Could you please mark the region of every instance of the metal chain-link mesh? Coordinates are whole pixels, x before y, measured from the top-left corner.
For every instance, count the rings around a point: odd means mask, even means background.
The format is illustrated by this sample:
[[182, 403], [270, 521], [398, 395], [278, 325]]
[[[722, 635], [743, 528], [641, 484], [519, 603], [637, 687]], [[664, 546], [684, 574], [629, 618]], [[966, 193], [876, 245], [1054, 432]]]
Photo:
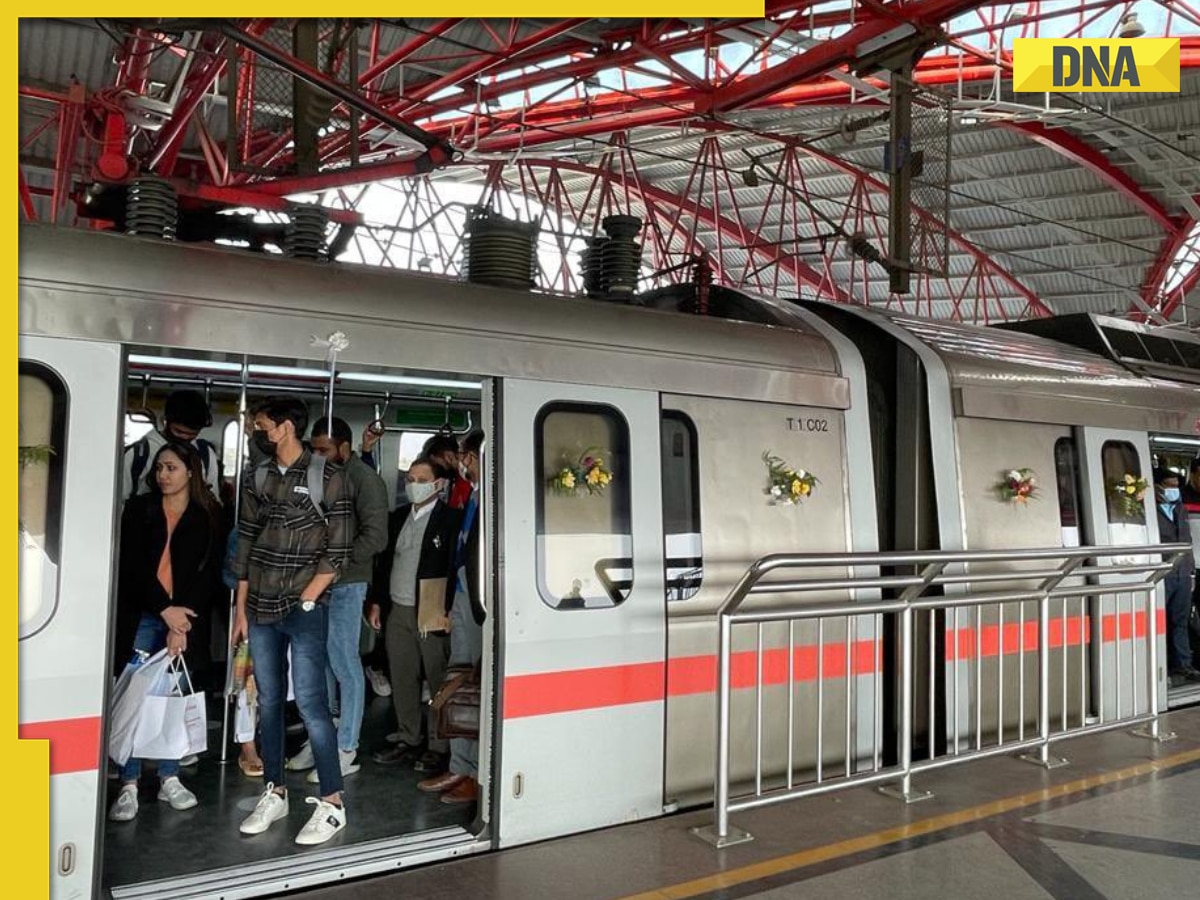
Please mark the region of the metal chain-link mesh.
[[[949, 100], [938, 94], [918, 90], [914, 93], [911, 120], [911, 150], [915, 158], [922, 159], [920, 171], [914, 171], [910, 195], [911, 203], [910, 220], [913, 261], [933, 273], [945, 274], [949, 266], [949, 191], [951, 171], [951, 112]], [[917, 209], [923, 210], [928, 216], [918, 215]]]

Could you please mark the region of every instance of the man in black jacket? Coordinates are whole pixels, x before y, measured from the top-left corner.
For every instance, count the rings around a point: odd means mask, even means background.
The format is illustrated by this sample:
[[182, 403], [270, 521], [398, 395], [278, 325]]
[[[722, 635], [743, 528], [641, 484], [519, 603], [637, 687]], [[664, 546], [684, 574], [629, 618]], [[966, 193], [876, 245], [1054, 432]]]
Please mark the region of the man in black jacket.
[[421, 703], [422, 668], [432, 696], [442, 685], [449, 652], [449, 614], [455, 593], [451, 570], [461, 518], [439, 498], [449, 473], [435, 461], [423, 456], [412, 463], [407, 474], [406, 493], [410, 503], [397, 508], [389, 518], [387, 547], [378, 555], [368, 616], [373, 628], [381, 628], [381, 607], [387, 606], [385, 641], [392, 681], [392, 697], [399, 726], [397, 746], [375, 753], [374, 760], [381, 765], [395, 765], [417, 757], [414, 766], [421, 771], [440, 771], [449, 750], [445, 741], [431, 738], [425, 755], [419, 755], [423, 709]]
[[[1192, 595], [1192, 581], [1194, 570], [1193, 555], [1189, 552], [1178, 560], [1164, 580], [1168, 629], [1168, 670], [1172, 683], [1200, 682], [1200, 673], [1194, 666], [1188, 631], [1188, 624]], [[1165, 468], [1155, 468], [1154, 473], [1156, 507], [1160, 541], [1164, 543], [1192, 543], [1187, 514], [1180, 497], [1180, 477], [1174, 472]]]
[[[481, 460], [484, 437], [483, 432], [475, 431], [464, 438], [460, 462], [460, 473], [471, 483], [473, 490], [465, 505], [461, 527], [457, 535], [454, 569], [455, 595], [451, 615], [452, 620], [450, 662], [455, 665], [479, 664], [482, 654], [482, 625], [485, 619], [486, 611], [480, 591], [480, 510]], [[441, 794], [440, 802], [447, 804], [470, 804], [478, 799], [478, 739], [455, 738], [450, 741], [451, 755], [448, 771], [420, 782], [417, 787], [422, 791]]]

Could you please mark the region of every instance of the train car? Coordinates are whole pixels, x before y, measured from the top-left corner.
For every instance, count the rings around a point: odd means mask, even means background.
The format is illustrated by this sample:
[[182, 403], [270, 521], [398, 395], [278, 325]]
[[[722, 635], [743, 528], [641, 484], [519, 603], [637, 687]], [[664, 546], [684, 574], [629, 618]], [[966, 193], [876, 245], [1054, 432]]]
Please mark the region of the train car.
[[[1107, 502], [1105, 484], [1118, 473], [1149, 472], [1155, 441], [1187, 441], [1200, 417], [1200, 390], [1046, 338], [716, 291], [705, 316], [683, 314], [687, 296], [660, 291], [625, 305], [507, 290], [364, 267], [287, 260], [216, 247], [183, 246], [97, 233], [22, 226], [19, 246], [20, 442], [32, 452], [21, 471], [20, 718], [23, 737], [51, 739], [52, 880], [55, 897], [260, 896], [647, 818], [712, 799], [716, 609], [749, 564], [767, 553], [1152, 543], [1157, 536], [1151, 509], [1137, 522]], [[259, 788], [226, 765], [228, 706], [214, 686], [212, 748], [191, 780], [201, 804], [183, 814], [147, 808], [134, 823], [107, 823], [106, 734], [113, 647], [121, 451], [166, 391], [185, 384], [205, 390], [215, 414], [207, 437], [221, 448], [230, 487], [244, 463], [238, 414], [248, 400], [284, 391], [304, 396], [316, 416], [329, 406], [357, 429], [382, 419], [387, 429], [379, 455], [392, 492], [423, 438], [441, 426], [485, 431], [482, 587], [486, 605], [479, 809], [447, 812], [412, 790], [412, 780], [367, 764], [347, 782], [348, 828], [329, 845], [300, 853], [284, 841], [240, 839], [236, 825]], [[968, 669], [949, 653], [944, 676], [928, 693], [924, 742], [941, 747], [962, 739], [979, 706]], [[887, 734], [891, 696], [839, 678], [830, 700], [853, 707], [853, 723], [827, 749], [862, 759], [878, 752], [880, 724]], [[1015, 466], [1040, 473], [1044, 500], [1016, 514], [995, 504], [995, 478]], [[555, 492], [550, 481], [589, 453], [603, 456], [613, 479], [603, 492]], [[1105, 609], [1071, 613], [1100, 631], [1063, 653], [1119, 652], [1121, 630], [1106, 644]], [[768, 758], [769, 773], [813, 767], [812, 722], [803, 722], [795, 753]], [[1063, 707], [1085, 717], [1110, 700], [1102, 684], [1087, 682], [1064, 693]], [[799, 503], [770, 492], [770, 464], [813, 476]], [[961, 623], [929, 619], [924, 640], [934, 647], [956, 646]], [[867, 629], [854, 636], [881, 655], [886, 671], [888, 634]], [[767, 717], [779, 719], [790, 694], [764, 692]], [[336, 332], [349, 342], [331, 363], [321, 342]], [[797, 694], [816, 689], [808, 671]]]

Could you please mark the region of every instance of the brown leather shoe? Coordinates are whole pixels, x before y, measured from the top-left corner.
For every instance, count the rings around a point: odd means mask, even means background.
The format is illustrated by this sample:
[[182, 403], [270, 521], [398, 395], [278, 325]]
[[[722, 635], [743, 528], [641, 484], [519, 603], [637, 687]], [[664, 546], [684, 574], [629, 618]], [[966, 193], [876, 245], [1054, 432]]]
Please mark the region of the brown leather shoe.
[[438, 793], [456, 788], [467, 776], [449, 772], [445, 772], [418, 782], [417, 786], [420, 791], [430, 793]]
[[442, 794], [439, 801], [444, 804], [468, 804], [476, 801], [478, 797], [478, 783], [473, 779], [461, 775], [462, 779], [456, 786]]

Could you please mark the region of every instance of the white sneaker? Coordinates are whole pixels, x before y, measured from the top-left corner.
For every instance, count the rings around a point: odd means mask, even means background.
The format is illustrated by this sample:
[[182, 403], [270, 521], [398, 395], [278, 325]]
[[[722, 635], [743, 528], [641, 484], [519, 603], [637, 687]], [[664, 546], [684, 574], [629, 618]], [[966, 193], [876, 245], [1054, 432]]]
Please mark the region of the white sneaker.
[[314, 845], [324, 843], [345, 827], [346, 823], [345, 809], [315, 797], [307, 797], [306, 803], [316, 805], [316, 809], [309, 820], [296, 837], [295, 842], [302, 845]]
[[365, 669], [365, 673], [373, 691], [377, 696], [384, 697], [391, 696], [392, 692], [391, 686], [388, 680], [382, 672], [368, 666]]
[[126, 784], [121, 789], [116, 799], [110, 808], [108, 818], [113, 821], [129, 821], [135, 818], [138, 812], [138, 789], [136, 784]]
[[[356, 761], [357, 750], [343, 750], [339, 749], [339, 762], [342, 776], [344, 777], [355, 773], [359, 771], [361, 767]], [[319, 784], [319, 775], [318, 771], [315, 767], [306, 778], [306, 782], [313, 784]]]
[[180, 811], [192, 808], [197, 805], [197, 799], [194, 794], [181, 783], [178, 777], [172, 776], [163, 780], [157, 796], [159, 801], [167, 801], [174, 810]]
[[310, 742], [306, 741], [295, 757], [288, 759], [285, 765], [285, 769], [292, 771], [301, 771], [315, 767], [315, 760]]
[[288, 800], [274, 791], [274, 783], [268, 783], [264, 792], [252, 813], [240, 825], [240, 832], [244, 834], [259, 834], [265, 832], [274, 822], [287, 817], [288, 812]]

